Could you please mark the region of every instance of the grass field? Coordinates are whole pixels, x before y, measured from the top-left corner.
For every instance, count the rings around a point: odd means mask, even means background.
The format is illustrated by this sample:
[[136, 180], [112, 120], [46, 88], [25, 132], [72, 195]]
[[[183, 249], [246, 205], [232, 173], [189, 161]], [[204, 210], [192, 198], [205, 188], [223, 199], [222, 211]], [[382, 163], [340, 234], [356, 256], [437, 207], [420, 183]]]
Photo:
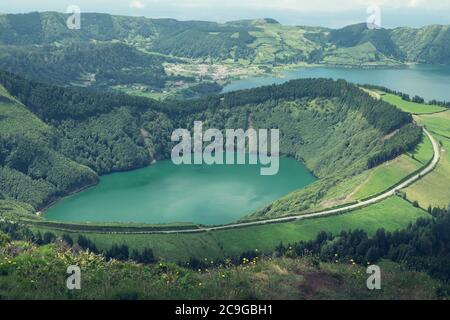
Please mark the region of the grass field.
[[425, 135], [423, 142], [417, 146], [415, 150], [409, 154], [405, 154], [393, 160], [383, 164], [369, 171], [368, 176], [364, 183], [357, 188], [351, 198], [356, 200], [360, 200], [377, 194], [393, 186], [409, 175], [427, 164], [433, 158], [433, 150], [431, 142]]
[[413, 172], [420, 168], [419, 163], [406, 156], [401, 156], [394, 160], [372, 169], [367, 179], [359, 188], [356, 193], [352, 197], [353, 199], [358, 200], [364, 199], [377, 194], [396, 184]]
[[406, 112], [414, 114], [423, 114], [441, 112], [446, 110], [446, 108], [435, 105], [431, 105], [412, 102], [403, 100], [401, 97], [393, 94], [386, 94], [381, 96], [383, 100], [396, 106]]
[[447, 207], [450, 203], [450, 159], [449, 155], [450, 147], [450, 139], [437, 136], [437, 138], [441, 141], [442, 145], [441, 159], [438, 165], [434, 171], [408, 188], [406, 190], [407, 197], [411, 200], [417, 200], [421, 206], [421, 207], [426, 208], [431, 205], [432, 206]]
[[449, 154], [450, 148], [450, 111], [429, 115], [419, 115], [415, 116], [415, 120], [419, 123], [426, 126], [434, 135], [436, 139], [440, 142], [442, 146], [440, 162], [434, 171], [405, 190], [410, 200], [417, 200], [422, 207], [426, 208], [429, 206], [437, 206], [444, 207], [450, 204], [450, 158]]
[[[383, 290], [367, 290], [367, 281], [366, 266], [349, 263], [344, 260], [337, 262], [319, 262], [313, 258], [263, 258], [239, 265], [227, 265], [200, 270], [195, 270], [164, 262], [145, 265], [138, 265], [129, 261], [122, 262], [118, 261], [106, 262], [103, 257], [84, 252], [62, 251], [58, 245], [34, 246], [21, 242], [14, 242], [7, 245], [0, 243], [0, 296], [5, 300], [67, 300], [131, 300], [178, 300], [182, 299], [195, 300], [282, 300], [298, 299], [303, 300], [368, 299], [393, 300], [408, 299], [437, 299], [437, 290], [442, 284], [424, 273], [406, 269], [398, 264], [384, 260], [377, 262], [382, 271], [382, 282]], [[82, 266], [82, 290], [67, 291], [67, 264]]]
[[384, 56], [380, 57], [382, 62], [375, 62], [378, 54], [375, 46], [371, 42], [367, 42], [353, 47], [345, 48], [340, 48], [332, 50], [326, 53], [324, 60], [325, 63], [331, 65], [341, 65], [345, 66], [352, 65], [367, 65], [365, 66], [381, 64], [386, 65], [395, 65], [399, 63]]
[[[98, 234], [90, 233], [84, 234], [90, 239], [95, 242], [100, 249], [108, 249], [114, 244], [126, 244], [131, 248], [142, 249], [146, 247], [152, 248], [156, 256], [171, 260], [184, 261], [193, 256], [209, 259], [214, 259], [222, 257], [240, 255], [243, 251], [256, 250], [263, 252], [270, 252], [281, 242], [286, 244], [315, 238], [320, 231], [325, 231], [335, 233], [345, 230], [358, 228], [366, 230], [370, 233], [374, 233], [378, 228], [384, 228], [388, 230], [403, 228], [420, 217], [427, 216], [425, 211], [413, 207], [410, 203], [397, 197], [393, 197], [375, 205], [350, 213], [343, 215], [278, 224], [251, 227], [243, 229], [224, 230], [199, 234], [172, 234], [168, 235], [156, 234], [141, 235], [137, 234]], [[44, 227], [41, 232], [48, 231]]]
[[[419, 123], [426, 126], [428, 130], [439, 135], [443, 136], [450, 138], [450, 110], [445, 112], [431, 115], [425, 115], [415, 116], [415, 120]], [[435, 137], [439, 140], [439, 136]]]

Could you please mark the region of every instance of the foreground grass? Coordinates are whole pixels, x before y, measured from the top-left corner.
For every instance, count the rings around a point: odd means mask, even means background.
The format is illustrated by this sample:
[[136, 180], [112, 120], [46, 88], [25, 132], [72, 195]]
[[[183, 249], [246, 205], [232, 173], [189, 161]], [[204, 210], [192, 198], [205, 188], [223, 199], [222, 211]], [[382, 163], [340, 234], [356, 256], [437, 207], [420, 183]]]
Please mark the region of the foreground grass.
[[427, 114], [445, 111], [447, 109], [441, 106], [418, 103], [403, 100], [401, 97], [393, 94], [385, 94], [381, 96], [383, 100], [387, 102], [396, 106], [406, 112], [414, 114]]
[[[243, 252], [257, 250], [261, 252], [271, 252], [281, 242], [286, 243], [293, 243], [302, 240], [313, 240], [319, 232], [324, 231], [335, 233], [350, 229], [365, 229], [370, 235], [380, 228], [384, 228], [391, 231], [405, 227], [419, 218], [428, 215], [425, 211], [415, 208], [408, 202], [398, 197], [392, 197], [378, 204], [349, 213], [341, 215], [293, 222], [219, 231], [197, 234], [110, 234], [84, 233], [86, 237], [95, 242], [99, 249], [108, 249], [114, 244], [127, 244], [130, 248], [141, 250], [147, 247], [151, 248], [157, 257], [171, 261], [185, 261], [194, 256], [203, 259], [214, 259], [237, 256]], [[61, 234], [62, 232], [40, 227], [41, 232], [50, 231]], [[73, 234], [73, 238], [77, 240], [78, 234]]]
[[[366, 285], [367, 275], [364, 267], [347, 262], [321, 263], [313, 258], [292, 259], [286, 258], [264, 258], [246, 262], [241, 265], [226, 264], [209, 270], [194, 270], [163, 262], [151, 265], [140, 265], [130, 262], [107, 261], [101, 256], [67, 248], [63, 242], [40, 247], [24, 242], [0, 243], [0, 299], [161, 299], [284, 299], [288, 300], [303, 299], [436, 299], [436, 290], [440, 284], [423, 273], [402, 270], [399, 265], [389, 262], [379, 264], [383, 271], [383, 290], [368, 291]], [[81, 290], [70, 291], [66, 289], [67, 269], [71, 265], [78, 265], [81, 270]]]

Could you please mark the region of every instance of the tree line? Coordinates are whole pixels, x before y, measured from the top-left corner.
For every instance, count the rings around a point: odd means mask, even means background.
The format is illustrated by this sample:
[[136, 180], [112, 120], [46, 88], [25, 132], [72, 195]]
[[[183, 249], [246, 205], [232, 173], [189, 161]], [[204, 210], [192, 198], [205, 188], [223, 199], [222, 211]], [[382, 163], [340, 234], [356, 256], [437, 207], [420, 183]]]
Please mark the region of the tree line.
[[365, 230], [347, 230], [335, 235], [325, 232], [320, 232], [314, 240], [285, 245], [281, 243], [276, 249], [277, 254], [301, 257], [313, 255], [319, 257], [321, 261], [333, 262], [337, 260], [343, 262], [353, 261], [363, 265], [376, 263], [381, 259], [388, 259], [399, 263], [413, 270], [424, 271], [437, 278], [446, 282], [450, 281], [450, 208], [430, 208], [428, 210], [430, 218], [421, 218], [409, 225], [406, 229], [389, 232], [382, 228], [377, 230], [373, 236], [369, 236]]
[[365, 84], [363, 86], [369, 89], [372, 89], [382, 91], [391, 94], [399, 96], [405, 101], [418, 103], [422, 104], [435, 105], [440, 106], [446, 108], [450, 108], [450, 101], [440, 101], [436, 99], [429, 100], [427, 104], [425, 100], [422, 96], [415, 95], [412, 97], [408, 94], [404, 93], [400, 91], [393, 90], [382, 86]]

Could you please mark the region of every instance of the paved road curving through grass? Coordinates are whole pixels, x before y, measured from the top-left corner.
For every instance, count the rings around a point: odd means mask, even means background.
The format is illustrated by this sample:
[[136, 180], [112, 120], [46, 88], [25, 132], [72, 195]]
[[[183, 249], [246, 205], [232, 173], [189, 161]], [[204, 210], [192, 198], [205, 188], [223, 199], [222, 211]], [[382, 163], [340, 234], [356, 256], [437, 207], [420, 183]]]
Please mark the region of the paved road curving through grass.
[[278, 223], [329, 216], [340, 214], [363, 208], [363, 207], [380, 202], [394, 195], [399, 191], [409, 186], [434, 170], [438, 163], [440, 158], [440, 148], [438, 143], [430, 133], [425, 128], [424, 131], [432, 143], [434, 155], [432, 161], [418, 173], [396, 186], [375, 197], [350, 205], [334, 209], [329, 209], [314, 213], [299, 215], [294, 215], [278, 218], [263, 220], [211, 227], [204, 227], [193, 229], [177, 230], [149, 231], [113, 232], [111, 233], [130, 234], [165, 234], [188, 233], [197, 233], [214, 231], [238, 228], [249, 227], [274, 223]]
[[[431, 141], [433, 148], [433, 160], [417, 173], [397, 185], [374, 197], [352, 204], [342, 206], [338, 208], [331, 209], [327, 209], [317, 212], [306, 214], [289, 215], [284, 217], [262, 220], [238, 223], [218, 226], [204, 227], [187, 227], [183, 229], [178, 228], [161, 230], [137, 230], [111, 231], [96, 230], [95, 232], [107, 234], [190, 234], [233, 229], [264, 225], [278, 223], [289, 222], [307, 219], [331, 216], [349, 212], [366, 207], [370, 205], [375, 204], [395, 195], [399, 191], [407, 187], [421, 179], [435, 169], [440, 159], [440, 148], [439, 144], [430, 133], [429, 131], [424, 128], [425, 133]], [[64, 231], [64, 226], [59, 228]], [[89, 230], [91, 232], [95, 231]]]

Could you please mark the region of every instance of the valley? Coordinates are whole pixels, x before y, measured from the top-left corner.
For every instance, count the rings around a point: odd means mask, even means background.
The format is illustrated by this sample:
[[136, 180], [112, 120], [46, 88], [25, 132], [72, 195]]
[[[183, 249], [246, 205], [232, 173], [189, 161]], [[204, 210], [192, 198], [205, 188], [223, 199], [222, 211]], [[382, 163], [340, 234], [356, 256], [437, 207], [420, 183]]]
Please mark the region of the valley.
[[[449, 53], [450, 26], [440, 25], [369, 30], [363, 23], [337, 29], [283, 25], [273, 19], [240, 20], [223, 23], [121, 16], [93, 13], [84, 14], [82, 30], [68, 30], [64, 23], [67, 15], [55, 11], [24, 14], [0, 14], [0, 299], [24, 297], [17, 288], [27, 288], [27, 296], [78, 299], [106, 296], [113, 299], [142, 298], [233, 298], [237, 299], [298, 298], [440, 298], [449, 296], [447, 251], [450, 195], [450, 60]], [[174, 143], [170, 136], [181, 127], [191, 136], [196, 122], [202, 122], [205, 129], [278, 129], [280, 133], [280, 172], [272, 177], [260, 176], [260, 166], [176, 165], [170, 161]], [[51, 273], [63, 274], [65, 264], [80, 263], [92, 272], [85, 281], [93, 293], [68, 294], [51, 280]], [[358, 288], [357, 282], [365, 277], [365, 265], [382, 264], [393, 287], [372, 295]], [[113, 277], [123, 278], [123, 286], [113, 284]], [[142, 278], [153, 279], [153, 287]], [[98, 283], [106, 283], [99, 293]], [[399, 282], [409, 290], [399, 290]]]

